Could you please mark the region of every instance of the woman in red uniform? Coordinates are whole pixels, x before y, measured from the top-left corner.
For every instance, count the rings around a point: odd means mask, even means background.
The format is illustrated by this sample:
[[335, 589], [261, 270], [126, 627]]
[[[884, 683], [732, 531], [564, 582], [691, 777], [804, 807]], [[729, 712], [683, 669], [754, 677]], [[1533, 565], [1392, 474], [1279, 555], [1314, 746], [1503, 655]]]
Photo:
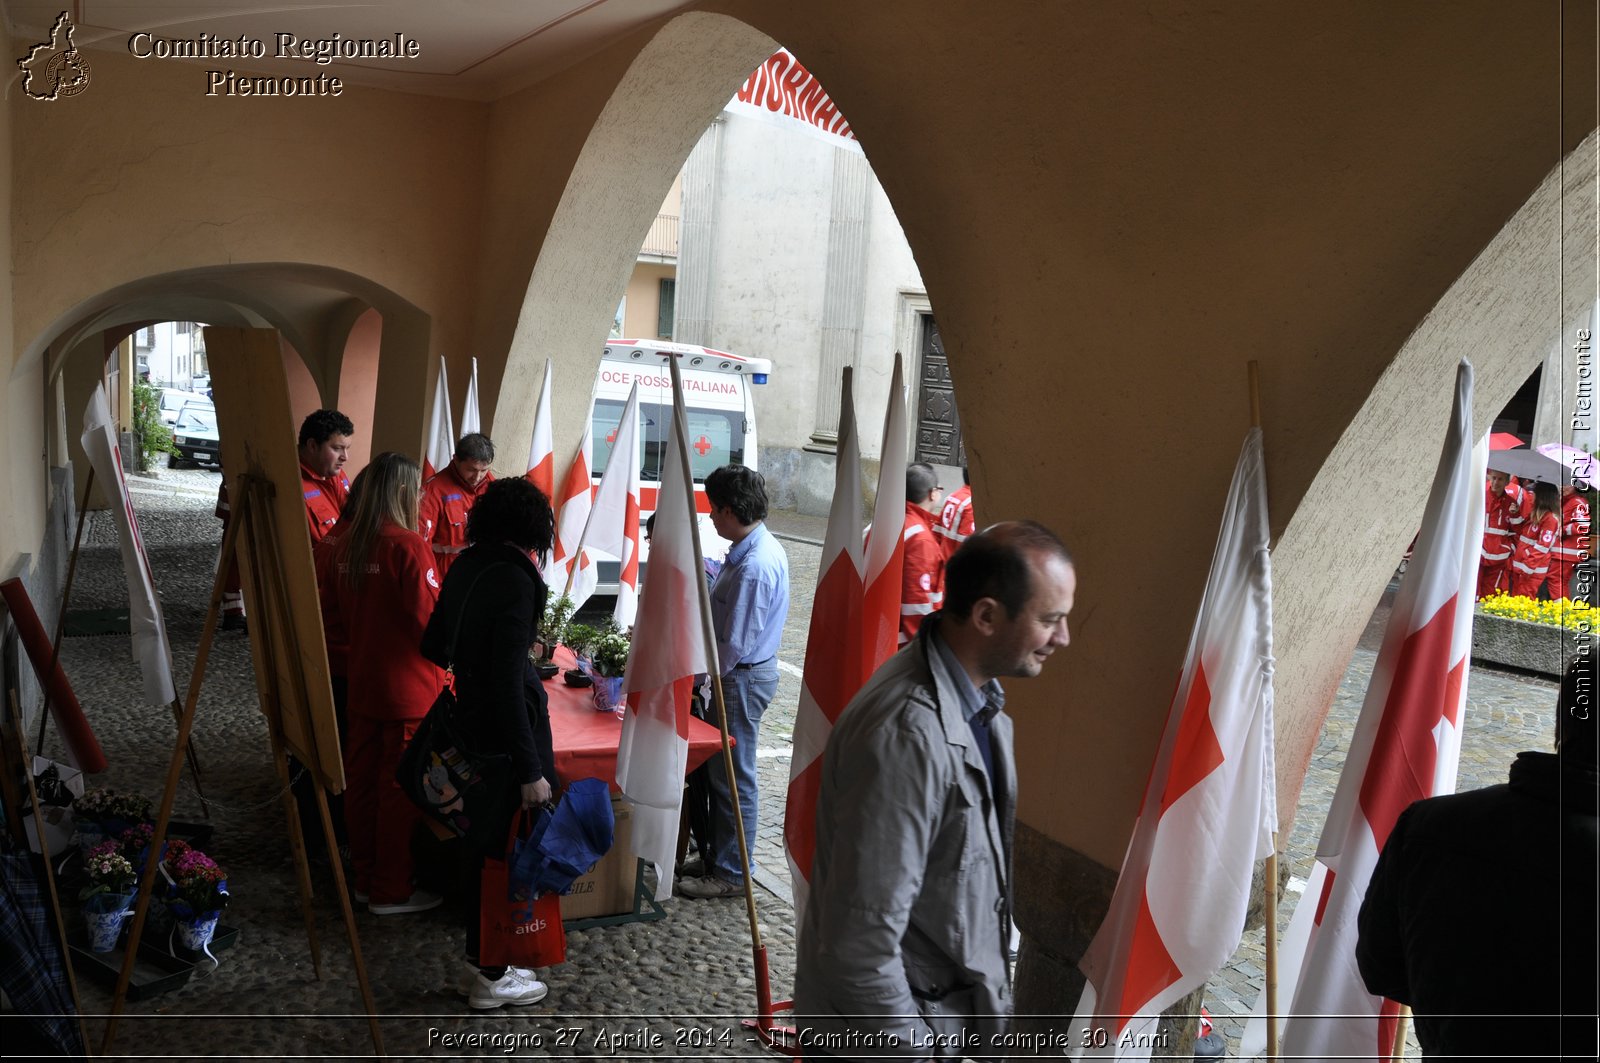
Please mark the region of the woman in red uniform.
[[1512, 595], [1537, 599], [1539, 587], [1545, 580], [1549, 565], [1551, 552], [1560, 534], [1559, 493], [1555, 485], [1538, 481], [1534, 488], [1534, 508], [1532, 514], [1523, 525], [1512, 557], [1509, 571]]
[[346, 778], [345, 811], [356, 897], [378, 915], [403, 914], [437, 907], [442, 898], [413, 886], [409, 836], [421, 814], [395, 782], [395, 770], [405, 746], [441, 689], [444, 674], [417, 649], [439, 592], [430, 548], [417, 532], [419, 466], [396, 452], [379, 454], [364, 472], [362, 488], [332, 554], [331, 604], [346, 638], [349, 729], [344, 755]]

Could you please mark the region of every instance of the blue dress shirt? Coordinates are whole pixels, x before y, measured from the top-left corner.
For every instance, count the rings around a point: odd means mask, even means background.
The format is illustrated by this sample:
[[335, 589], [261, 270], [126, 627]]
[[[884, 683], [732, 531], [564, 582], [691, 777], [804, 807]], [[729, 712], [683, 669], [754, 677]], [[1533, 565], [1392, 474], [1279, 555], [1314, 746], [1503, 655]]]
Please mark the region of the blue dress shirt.
[[725, 675], [741, 664], [760, 664], [777, 655], [789, 606], [789, 574], [786, 553], [763, 523], [759, 523], [750, 533], [731, 548], [711, 590], [711, 608], [721, 673]]

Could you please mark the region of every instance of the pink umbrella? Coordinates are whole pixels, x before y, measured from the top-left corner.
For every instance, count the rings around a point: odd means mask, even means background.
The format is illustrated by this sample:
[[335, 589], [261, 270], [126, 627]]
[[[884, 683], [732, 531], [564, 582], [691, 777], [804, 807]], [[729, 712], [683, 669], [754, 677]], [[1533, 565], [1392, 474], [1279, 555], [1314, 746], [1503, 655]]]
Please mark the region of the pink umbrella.
[[1567, 445], [1553, 443], [1540, 446], [1537, 451], [1555, 460], [1571, 469], [1573, 478], [1591, 483], [1595, 481], [1595, 458], [1584, 451]]

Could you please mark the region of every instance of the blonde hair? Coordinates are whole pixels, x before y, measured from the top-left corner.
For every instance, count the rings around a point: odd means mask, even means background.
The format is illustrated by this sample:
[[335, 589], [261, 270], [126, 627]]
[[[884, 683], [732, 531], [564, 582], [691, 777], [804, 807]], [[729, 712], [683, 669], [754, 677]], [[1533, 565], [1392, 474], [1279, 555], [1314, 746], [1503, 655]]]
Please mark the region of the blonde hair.
[[420, 482], [420, 470], [416, 463], [398, 452], [384, 452], [373, 459], [357, 478], [357, 486], [352, 490], [349, 511], [341, 522], [341, 538], [343, 561], [340, 577], [351, 589], [359, 589], [374, 545], [384, 524], [391, 523], [413, 531], [417, 531]]

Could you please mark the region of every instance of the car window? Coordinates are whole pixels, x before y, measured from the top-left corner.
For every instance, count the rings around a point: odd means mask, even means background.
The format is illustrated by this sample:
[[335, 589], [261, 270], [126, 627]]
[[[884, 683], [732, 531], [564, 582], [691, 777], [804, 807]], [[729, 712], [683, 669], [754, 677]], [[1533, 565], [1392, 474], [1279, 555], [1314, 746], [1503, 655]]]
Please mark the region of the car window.
[[198, 405], [191, 402], [183, 408], [179, 415], [175, 428], [180, 431], [201, 432], [216, 432], [216, 415], [214, 407]]
[[[722, 465], [744, 462], [742, 414], [733, 411], [687, 408], [686, 412], [691, 470], [696, 481], [702, 483], [706, 474]], [[671, 411], [670, 406], [641, 402], [639, 406], [641, 459], [640, 480], [645, 483], [658, 481]], [[600, 398], [595, 403], [592, 416], [594, 476], [602, 475], [611, 455], [612, 445], [625, 402]]]

